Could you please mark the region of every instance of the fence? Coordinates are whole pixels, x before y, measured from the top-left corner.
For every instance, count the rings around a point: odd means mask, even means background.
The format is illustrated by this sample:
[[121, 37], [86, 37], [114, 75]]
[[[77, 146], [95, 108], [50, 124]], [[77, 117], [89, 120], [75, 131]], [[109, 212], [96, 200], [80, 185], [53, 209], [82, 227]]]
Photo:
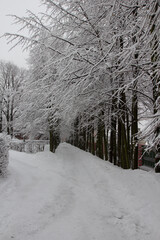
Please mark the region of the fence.
[[45, 145], [49, 144], [49, 140], [26, 140], [25, 142], [19, 141], [11, 141], [10, 144], [10, 149], [15, 150], [21, 152], [34, 153], [42, 151], [44, 151], [44, 149]]

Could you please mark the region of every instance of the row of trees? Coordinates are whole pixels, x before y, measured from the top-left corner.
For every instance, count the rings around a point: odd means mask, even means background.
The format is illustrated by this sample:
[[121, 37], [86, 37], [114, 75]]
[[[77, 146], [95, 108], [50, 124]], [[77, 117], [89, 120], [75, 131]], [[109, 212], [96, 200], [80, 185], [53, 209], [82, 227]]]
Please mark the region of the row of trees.
[[[150, 145], [160, 152], [160, 130], [159, 113], [160, 107], [159, 45], [160, 23], [159, 18], [160, 0], [79, 0], [44, 0], [40, 2], [46, 6], [46, 12], [36, 15], [29, 11], [27, 16], [22, 18], [14, 16], [16, 22], [29, 30], [30, 37], [13, 34], [6, 34], [9, 42], [16, 41], [15, 45], [19, 43], [30, 49], [30, 74], [26, 86], [23, 101], [20, 108], [20, 113], [19, 125], [25, 127], [26, 133], [50, 131], [51, 151], [54, 151], [61, 137], [75, 145], [113, 163], [118, 164], [123, 168], [131, 168], [136, 169], [138, 165], [138, 140], [146, 137], [150, 141]], [[143, 133], [138, 134], [138, 123], [142, 117], [148, 117], [149, 114], [152, 121]]]

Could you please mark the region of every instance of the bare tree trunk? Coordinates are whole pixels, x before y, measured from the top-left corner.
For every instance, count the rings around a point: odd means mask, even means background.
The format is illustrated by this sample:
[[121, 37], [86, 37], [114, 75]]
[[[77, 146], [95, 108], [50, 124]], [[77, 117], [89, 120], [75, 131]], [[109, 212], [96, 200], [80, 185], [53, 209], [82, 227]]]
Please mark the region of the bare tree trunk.
[[116, 122], [115, 111], [116, 111], [115, 107], [117, 99], [116, 98], [114, 95], [114, 93], [112, 93], [112, 100], [111, 115], [111, 128], [110, 137], [109, 152], [109, 160], [112, 164], [112, 161], [116, 166], [117, 162], [117, 156], [116, 145], [117, 147], [116, 140]]
[[79, 120], [78, 116], [75, 120], [74, 125], [74, 146], [78, 147], [79, 143], [79, 129], [78, 131], [79, 125]]
[[[103, 159], [103, 142], [102, 129], [103, 125], [102, 127], [102, 123], [101, 119], [99, 119], [98, 122], [97, 130], [97, 134], [96, 149], [96, 155], [101, 158]], [[100, 118], [100, 116], [98, 117]]]
[[12, 99], [11, 107], [10, 114], [10, 134], [13, 139], [13, 131], [14, 131], [13, 127], [13, 123], [14, 117], [13, 116], [14, 112], [13, 114], [14, 106], [14, 100]]
[[[124, 85], [124, 76], [122, 73], [119, 77], [119, 85], [120, 89], [122, 89], [119, 93], [119, 97], [118, 122], [118, 155], [120, 162], [122, 168], [126, 169], [130, 168], [129, 151], [128, 132], [128, 128], [126, 128], [127, 116], [126, 97], [125, 90], [123, 89]], [[121, 51], [123, 50], [124, 44], [123, 40], [123, 36], [120, 36], [119, 41]]]
[[91, 146], [92, 144], [91, 148], [91, 152], [94, 156], [95, 154], [95, 143], [94, 130], [94, 126], [92, 126], [91, 135], [91, 143], [92, 141]]
[[6, 116], [7, 124], [7, 133], [9, 136], [10, 132], [10, 102], [8, 97], [7, 108]]
[[119, 130], [120, 132], [118, 133], [120, 140], [119, 138], [120, 143], [118, 144], [120, 144], [119, 148], [121, 148], [121, 150], [119, 149], [120, 152], [118, 153], [120, 154], [121, 166], [122, 168], [126, 169], [130, 168], [129, 151], [129, 144], [127, 140], [128, 140], [127, 136], [126, 121], [126, 98], [124, 90], [122, 90], [122, 92], [120, 94], [119, 112], [120, 116], [119, 117]]
[[[132, 96], [132, 114], [131, 119], [132, 117], [131, 124], [131, 146], [132, 150], [131, 153], [132, 169], [137, 169], [138, 167], [138, 141], [137, 137], [138, 131], [138, 104], [137, 89], [138, 81], [137, 79], [139, 71], [138, 68], [138, 61], [139, 53], [137, 48], [134, 55], [135, 63], [136, 67], [133, 67], [133, 76], [135, 80], [132, 87], [133, 87]], [[133, 15], [135, 22], [137, 22], [138, 10], [138, 8], [135, 8], [134, 12], [133, 10]], [[133, 38], [132, 37], [133, 44], [136, 44], [137, 42], [137, 38], [135, 34], [136, 34], [137, 30], [135, 28], [135, 32]], [[138, 7], [138, 0], [136, 3]]]
[[2, 99], [0, 95], [0, 134], [2, 131]]
[[133, 86], [133, 90], [132, 103], [132, 119], [131, 132], [132, 138], [131, 136], [132, 140], [131, 142], [132, 148], [132, 167], [133, 169], [137, 169], [138, 167], [138, 142], [137, 138], [138, 128], [138, 102], [136, 88], [137, 90], [137, 81], [136, 81]]
[[105, 129], [105, 127], [103, 132], [104, 136], [104, 157], [107, 162], [108, 159], [108, 127], [107, 130], [107, 135]]
[[54, 143], [53, 134], [53, 130], [51, 128], [49, 133], [50, 135], [50, 151], [53, 152], [54, 152]]

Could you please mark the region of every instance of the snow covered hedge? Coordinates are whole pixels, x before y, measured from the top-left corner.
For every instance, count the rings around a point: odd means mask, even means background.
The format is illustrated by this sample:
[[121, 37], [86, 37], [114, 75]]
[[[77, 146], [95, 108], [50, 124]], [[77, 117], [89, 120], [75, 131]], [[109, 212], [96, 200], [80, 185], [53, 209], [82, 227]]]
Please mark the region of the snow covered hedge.
[[0, 175], [3, 175], [3, 177], [6, 173], [7, 168], [9, 161], [8, 146], [7, 142], [4, 135], [0, 135]]

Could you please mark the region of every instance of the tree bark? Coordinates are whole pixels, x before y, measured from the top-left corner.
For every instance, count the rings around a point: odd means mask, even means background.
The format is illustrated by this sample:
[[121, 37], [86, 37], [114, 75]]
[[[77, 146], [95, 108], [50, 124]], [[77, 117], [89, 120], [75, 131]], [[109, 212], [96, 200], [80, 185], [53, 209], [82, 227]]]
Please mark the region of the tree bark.
[[0, 96], [0, 133], [2, 133], [2, 100]]

